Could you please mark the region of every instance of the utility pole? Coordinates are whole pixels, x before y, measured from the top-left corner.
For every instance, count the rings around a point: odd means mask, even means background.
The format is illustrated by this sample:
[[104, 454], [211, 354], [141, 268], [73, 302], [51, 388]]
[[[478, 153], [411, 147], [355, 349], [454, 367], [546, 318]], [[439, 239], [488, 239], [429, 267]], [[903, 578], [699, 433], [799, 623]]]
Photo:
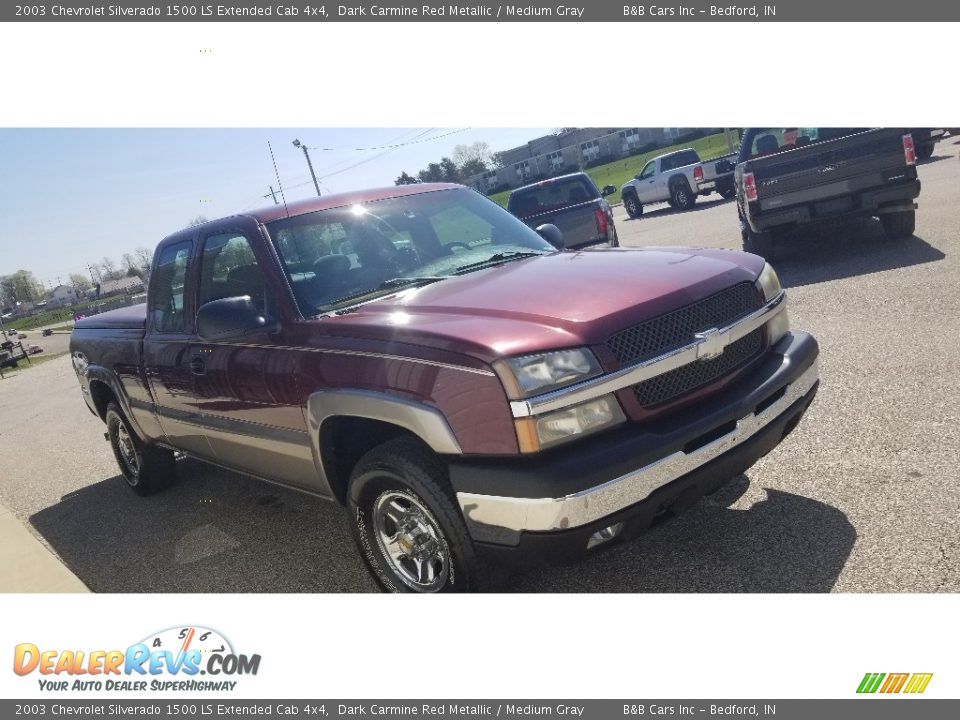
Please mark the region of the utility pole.
[[312, 164], [307, 146], [303, 145], [297, 138], [293, 142], [294, 146], [303, 150], [317, 194], [319, 197], [321, 194], [319, 186]]

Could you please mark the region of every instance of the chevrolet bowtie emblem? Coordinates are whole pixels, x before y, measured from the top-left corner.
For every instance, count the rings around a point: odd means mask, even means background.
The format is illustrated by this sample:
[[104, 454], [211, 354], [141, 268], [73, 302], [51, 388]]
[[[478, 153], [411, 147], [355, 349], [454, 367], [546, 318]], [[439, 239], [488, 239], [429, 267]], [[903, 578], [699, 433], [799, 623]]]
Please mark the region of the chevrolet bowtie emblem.
[[722, 355], [728, 342], [728, 336], [726, 332], [722, 333], [716, 327], [694, 335], [699, 342], [697, 345], [697, 360], [708, 360]]

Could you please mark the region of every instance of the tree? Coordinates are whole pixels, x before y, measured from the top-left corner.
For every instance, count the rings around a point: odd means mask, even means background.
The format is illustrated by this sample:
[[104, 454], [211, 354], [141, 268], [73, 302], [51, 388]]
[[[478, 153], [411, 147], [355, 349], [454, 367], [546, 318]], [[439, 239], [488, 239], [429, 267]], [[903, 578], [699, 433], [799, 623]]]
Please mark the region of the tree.
[[70, 284], [78, 294], [86, 292], [92, 288], [92, 284], [85, 275], [77, 273], [71, 273], [69, 276]]
[[487, 170], [487, 165], [492, 162], [492, 154], [488, 143], [481, 141], [477, 141], [469, 145], [462, 144], [455, 147], [452, 156], [453, 161], [462, 169], [468, 164], [478, 162], [483, 165], [483, 170]]
[[135, 251], [135, 256], [140, 266], [146, 270], [150, 267], [152, 260], [152, 253], [148, 248], [142, 247], [138, 247]]
[[460, 172], [456, 163], [450, 157], [442, 157], [440, 164], [442, 175], [441, 181], [455, 183], [460, 181]]
[[478, 159], [471, 159], [462, 164], [459, 169], [462, 180], [468, 180], [486, 171], [487, 167], [485, 163]]
[[418, 178], [420, 182], [439, 182], [443, 181], [443, 170], [440, 164], [436, 163], [429, 163], [426, 169], [422, 170], [418, 173]]
[[125, 253], [122, 257], [123, 266], [126, 270], [125, 274], [129, 277], [137, 277], [145, 281], [145, 271], [136, 258], [130, 253]]
[[192, 227], [203, 224], [208, 222], [208, 218], [203, 215], [198, 215], [189, 221], [187, 226]]
[[409, 175], [406, 171], [403, 171], [400, 176], [397, 177], [394, 184], [398, 186], [412, 184], [416, 184], [420, 181], [414, 177]]
[[104, 257], [99, 264], [100, 273], [103, 280], [114, 280], [123, 276], [122, 272], [118, 272], [116, 263], [108, 257]]
[[43, 288], [30, 271], [21, 269], [11, 275], [4, 278], [0, 282], [4, 301], [4, 305], [12, 305], [18, 302], [36, 302], [43, 297]]

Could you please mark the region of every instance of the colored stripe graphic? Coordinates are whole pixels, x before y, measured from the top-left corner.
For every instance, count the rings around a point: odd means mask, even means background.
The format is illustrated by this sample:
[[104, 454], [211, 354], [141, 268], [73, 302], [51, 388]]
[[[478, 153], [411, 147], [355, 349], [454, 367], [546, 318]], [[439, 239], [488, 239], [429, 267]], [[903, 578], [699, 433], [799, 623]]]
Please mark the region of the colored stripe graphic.
[[864, 676], [856, 691], [860, 694], [870, 694], [874, 693], [889, 694], [905, 693], [914, 694], [923, 693], [932, 678], [933, 673], [892, 673], [888, 675], [883, 673], [871, 673], [867, 672]]
[[857, 690], [857, 693], [872, 693], [876, 692], [881, 682], [886, 675], [882, 673], [866, 673]]
[[899, 693], [903, 686], [909, 676], [909, 673], [890, 673], [879, 692], [884, 693]]
[[932, 678], [932, 673], [915, 673], [911, 678], [904, 692], [909, 693], [923, 693]]

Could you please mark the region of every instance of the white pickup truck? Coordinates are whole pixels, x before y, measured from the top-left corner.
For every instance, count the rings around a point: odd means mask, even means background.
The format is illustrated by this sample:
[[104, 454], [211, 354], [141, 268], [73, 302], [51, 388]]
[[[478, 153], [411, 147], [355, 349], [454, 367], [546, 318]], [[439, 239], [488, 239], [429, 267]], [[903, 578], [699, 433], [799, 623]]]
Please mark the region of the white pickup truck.
[[677, 210], [687, 210], [695, 204], [698, 195], [707, 195], [714, 191], [719, 192], [723, 198], [729, 199], [735, 196], [733, 177], [737, 157], [735, 153], [703, 162], [695, 149], [688, 148], [652, 158], [635, 177], [622, 186], [621, 195], [627, 214], [632, 218], [640, 217], [643, 212], [643, 206], [666, 201]]

